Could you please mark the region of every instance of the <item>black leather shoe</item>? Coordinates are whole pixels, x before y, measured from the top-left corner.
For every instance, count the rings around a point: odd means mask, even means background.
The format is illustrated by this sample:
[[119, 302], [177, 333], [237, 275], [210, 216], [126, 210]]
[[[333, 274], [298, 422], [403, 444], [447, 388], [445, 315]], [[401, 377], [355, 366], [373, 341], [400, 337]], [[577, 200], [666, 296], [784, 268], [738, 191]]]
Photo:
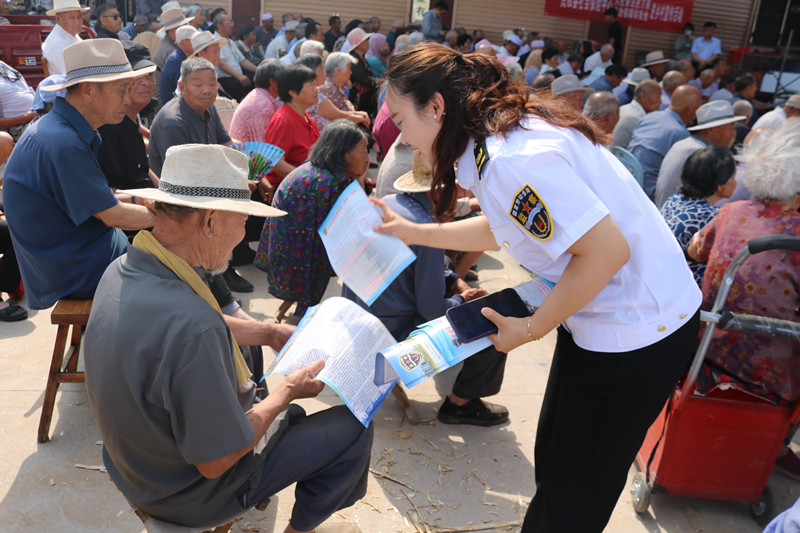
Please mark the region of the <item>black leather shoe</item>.
[[231, 290], [236, 292], [249, 293], [254, 291], [254, 285], [237, 273], [233, 267], [229, 267], [223, 274], [223, 278]]
[[452, 403], [447, 396], [437, 414], [437, 419], [441, 422], [448, 424], [464, 424], [482, 426], [492, 426], [504, 423], [508, 420], [508, 410], [503, 406], [482, 401], [478, 398], [469, 400], [466, 404], [459, 406]]
[[28, 311], [24, 308], [18, 305], [14, 304], [9, 304], [8, 306], [0, 310], [0, 321], [7, 322], [12, 322], [24, 320], [28, 317]]

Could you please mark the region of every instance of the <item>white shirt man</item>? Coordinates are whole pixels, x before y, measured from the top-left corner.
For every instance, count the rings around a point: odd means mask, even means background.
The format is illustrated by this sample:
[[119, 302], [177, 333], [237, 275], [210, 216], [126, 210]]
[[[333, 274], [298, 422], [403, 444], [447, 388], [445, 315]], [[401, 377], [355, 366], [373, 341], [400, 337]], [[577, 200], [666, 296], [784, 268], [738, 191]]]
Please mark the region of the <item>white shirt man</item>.
[[605, 68], [611, 65], [614, 53], [614, 49], [613, 46], [607, 44], [602, 46], [600, 50], [591, 55], [584, 61], [584, 73], [592, 73], [596, 67], [601, 66], [604, 73]]
[[46, 63], [47, 75], [65, 75], [66, 71], [63, 52], [66, 47], [82, 40], [78, 35], [83, 25], [82, 16], [82, 10], [87, 12], [88, 8], [82, 8], [77, 0], [66, 0], [55, 2], [55, 8], [47, 12], [47, 15], [56, 15], [56, 24], [42, 45], [42, 52], [43, 58]]

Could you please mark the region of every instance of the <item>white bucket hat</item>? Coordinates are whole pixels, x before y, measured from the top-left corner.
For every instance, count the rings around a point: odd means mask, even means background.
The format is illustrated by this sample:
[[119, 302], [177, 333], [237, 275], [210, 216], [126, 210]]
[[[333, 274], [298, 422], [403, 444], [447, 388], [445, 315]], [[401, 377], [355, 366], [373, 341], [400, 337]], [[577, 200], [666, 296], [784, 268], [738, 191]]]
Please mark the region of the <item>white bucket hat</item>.
[[251, 193], [248, 185], [249, 157], [241, 152], [218, 144], [186, 144], [173, 146], [167, 150], [158, 188], [146, 188], [122, 191], [128, 194], [165, 203], [193, 208], [226, 211], [262, 217], [284, 216], [285, 212], [262, 203], [250, 201]]
[[177, 28], [186, 24], [194, 18], [192, 17], [185, 17], [181, 10], [177, 8], [171, 8], [162, 13], [158, 19], [162, 24], [162, 29], [166, 31]]
[[187, 39], [191, 39], [199, 31], [191, 25], [185, 25], [178, 28], [176, 32], [175, 42], [178, 43], [182, 41]]
[[214, 44], [220, 45], [220, 48], [224, 46], [228, 43], [228, 40], [224, 38], [220, 39], [214, 39], [214, 37], [209, 31], [201, 31], [203, 32], [198, 32], [191, 37], [191, 42], [193, 50], [191, 57], [196, 56], [198, 52]]
[[79, 10], [80, 11], [89, 11], [91, 8], [81, 6], [78, 0], [54, 0], [53, 5], [53, 9], [46, 11], [46, 15], [51, 16], [59, 13]]
[[627, 77], [622, 80], [622, 83], [627, 83], [628, 85], [637, 86], [640, 82], [651, 79], [649, 71], [645, 68], [639, 67], [635, 67], [630, 73]]
[[663, 52], [659, 50], [648, 53], [645, 58], [645, 62], [639, 66], [644, 67], [651, 66], [656, 64], [665, 63], [670, 60], [665, 58]]
[[553, 95], [557, 95], [564, 94], [569, 92], [582, 91], [587, 95], [595, 92], [594, 88], [587, 87], [580, 82], [576, 75], [563, 75], [553, 81], [551, 87], [551, 91]]
[[[173, 8], [181, 9], [180, 3], [176, 1], [172, 0], [163, 4], [160, 9], [161, 9], [161, 13], [163, 14], [170, 9], [175, 9]], [[160, 16], [159, 19], [160, 21]]]
[[64, 50], [64, 58], [66, 69], [66, 81], [61, 84], [47, 86], [41, 89], [45, 91], [59, 91], [79, 83], [86, 82], [101, 83], [138, 77], [155, 71], [155, 65], [134, 71], [128, 60], [122, 45], [120, 41], [115, 39], [89, 39], [67, 46]]
[[735, 116], [731, 104], [727, 101], [717, 100], [702, 105], [697, 111], [697, 125], [689, 128], [688, 131], [697, 131], [714, 127], [733, 122], [742, 121], [748, 117], [742, 116]]

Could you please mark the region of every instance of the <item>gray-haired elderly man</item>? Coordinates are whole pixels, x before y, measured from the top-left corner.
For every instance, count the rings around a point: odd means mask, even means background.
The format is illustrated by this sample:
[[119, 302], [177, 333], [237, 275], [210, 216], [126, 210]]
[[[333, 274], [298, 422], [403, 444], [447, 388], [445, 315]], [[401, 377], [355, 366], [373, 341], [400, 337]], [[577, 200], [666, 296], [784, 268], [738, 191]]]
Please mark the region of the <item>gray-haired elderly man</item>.
[[134, 230], [151, 226], [153, 214], [143, 205], [133, 205], [135, 199], [111, 192], [98, 160], [101, 139], [97, 129], [106, 124], [119, 124], [125, 117], [130, 100], [129, 90], [132, 79], [152, 72], [155, 66], [133, 71], [119, 40], [95, 39], [71, 44], [64, 52], [67, 71], [65, 83], [46, 87], [46, 91], [66, 89], [66, 98], [58, 97], [51, 112], [28, 128], [13, 151], [6, 168], [3, 193], [6, 215], [30, 306], [34, 309], [45, 309], [64, 297], [91, 298], [102, 274], [109, 263], [125, 251], [126, 240], [122, 229]]
[[620, 117], [620, 107], [619, 102], [615, 96], [610, 91], [599, 91], [590, 95], [584, 104], [583, 115], [593, 120], [608, 136], [609, 142]]
[[[285, 532], [359, 531], [348, 524], [319, 525], [337, 511], [351, 505], [365, 495], [373, 434], [372, 426], [365, 428], [343, 405], [308, 415], [291, 401], [316, 396], [325, 385], [314, 378], [324, 365], [322, 360], [292, 372], [260, 402], [253, 403], [255, 386], [236, 346], [236, 342], [207, 285], [208, 274], [225, 268], [233, 247], [243, 238], [247, 215], [278, 216], [285, 213], [249, 199], [247, 155], [215, 144], [176, 146], [167, 151], [159, 188], [127, 191], [155, 201], [156, 218], [152, 232], [139, 232], [127, 254], [109, 265], [99, 285], [85, 335], [86, 389], [103, 443], [103, 460], [114, 483], [131, 503], [149, 515], [173, 524], [208, 529], [229, 521], [296, 481], [294, 510]], [[154, 314], [153, 301], [161, 302]]]

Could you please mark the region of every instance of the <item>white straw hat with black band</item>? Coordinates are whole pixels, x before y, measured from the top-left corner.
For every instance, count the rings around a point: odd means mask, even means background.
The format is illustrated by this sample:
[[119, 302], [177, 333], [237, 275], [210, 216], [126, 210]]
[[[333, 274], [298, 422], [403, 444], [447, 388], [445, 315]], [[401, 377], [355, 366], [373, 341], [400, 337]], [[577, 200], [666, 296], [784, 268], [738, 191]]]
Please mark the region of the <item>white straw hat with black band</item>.
[[46, 11], [46, 15], [53, 16], [59, 13], [67, 12], [72, 11], [88, 11], [91, 9], [88, 7], [81, 6], [78, 0], [54, 0], [53, 5], [53, 9]]
[[116, 39], [89, 39], [67, 46], [64, 50], [64, 57], [66, 69], [66, 81], [61, 84], [42, 87], [42, 91], [59, 91], [82, 82], [102, 83], [137, 77], [155, 71], [155, 65], [134, 71], [127, 58], [121, 42]]
[[245, 153], [220, 145], [186, 144], [173, 146], [167, 150], [158, 188], [148, 188], [120, 191], [137, 197], [185, 207], [233, 212], [262, 217], [284, 216], [285, 212], [262, 203], [252, 201], [248, 185], [249, 165], [249, 158]]
[[748, 117], [742, 116], [735, 116], [731, 104], [727, 101], [717, 100], [705, 104], [699, 107], [696, 114], [697, 118], [697, 125], [687, 128], [688, 131], [696, 131], [711, 128], [725, 124], [744, 120]]

